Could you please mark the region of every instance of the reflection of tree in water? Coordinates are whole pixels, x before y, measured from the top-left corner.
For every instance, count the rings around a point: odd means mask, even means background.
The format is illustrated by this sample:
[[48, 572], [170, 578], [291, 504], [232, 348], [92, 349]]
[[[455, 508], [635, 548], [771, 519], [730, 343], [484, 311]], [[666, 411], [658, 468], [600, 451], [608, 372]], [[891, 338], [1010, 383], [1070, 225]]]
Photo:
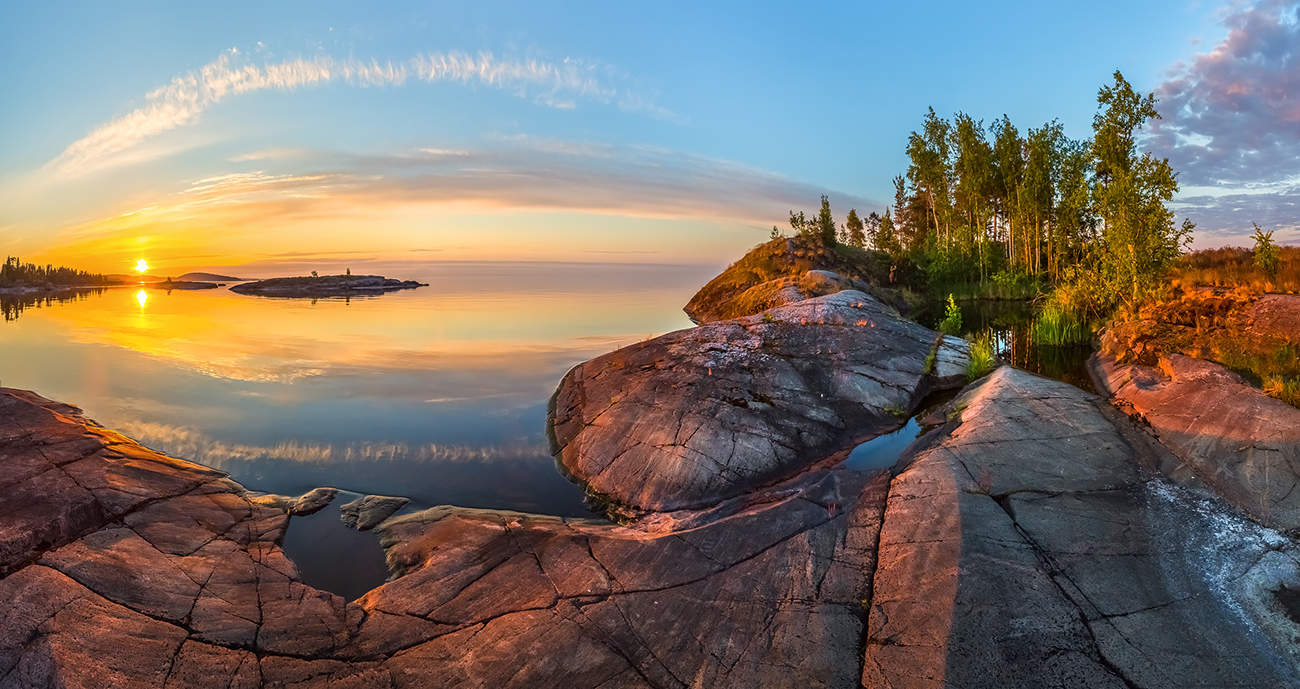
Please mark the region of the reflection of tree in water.
[[87, 299], [89, 296], [101, 294], [105, 288], [78, 288], [55, 293], [15, 294], [0, 294], [0, 312], [5, 322], [17, 320], [24, 310], [30, 308], [38, 308]]
[[[1005, 362], [1013, 366], [1074, 385], [1089, 391], [1094, 389], [1085, 364], [1092, 352], [1090, 345], [1053, 346], [1036, 344], [1032, 328], [1036, 310], [1031, 302], [984, 300], [961, 302], [963, 335], [968, 338], [988, 331], [994, 345], [994, 352]], [[922, 324], [933, 327], [943, 312], [934, 306], [917, 317]]]

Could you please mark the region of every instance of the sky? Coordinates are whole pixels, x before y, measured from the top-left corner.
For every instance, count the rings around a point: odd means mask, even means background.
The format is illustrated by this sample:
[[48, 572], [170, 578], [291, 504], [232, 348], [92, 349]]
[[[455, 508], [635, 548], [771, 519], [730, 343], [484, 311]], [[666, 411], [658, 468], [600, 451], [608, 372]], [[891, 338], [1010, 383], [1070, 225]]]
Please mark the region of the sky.
[[105, 272], [125, 272], [141, 257], [163, 273], [222, 268], [256, 274], [370, 261], [544, 261], [724, 264], [760, 240], [793, 209], [813, 208], [825, 192], [836, 210], [881, 209], [892, 195], [891, 178], [905, 169], [905, 139], [930, 106], [945, 116], [961, 110], [988, 121], [1006, 114], [1024, 129], [1058, 117], [1071, 137], [1088, 136], [1097, 90], [1119, 68], [1138, 89], [1156, 92], [1164, 119], [1145, 133], [1144, 145], [1173, 163], [1184, 189], [1174, 207], [1198, 224], [1197, 246], [1245, 244], [1252, 219], [1291, 242], [1300, 241], [1295, 212], [1300, 195], [1300, 34], [1296, 3], [1100, 2], [1083, 3], [501, 3], [221, 3], [10, 3], [0, 10], [0, 233], [6, 253]]

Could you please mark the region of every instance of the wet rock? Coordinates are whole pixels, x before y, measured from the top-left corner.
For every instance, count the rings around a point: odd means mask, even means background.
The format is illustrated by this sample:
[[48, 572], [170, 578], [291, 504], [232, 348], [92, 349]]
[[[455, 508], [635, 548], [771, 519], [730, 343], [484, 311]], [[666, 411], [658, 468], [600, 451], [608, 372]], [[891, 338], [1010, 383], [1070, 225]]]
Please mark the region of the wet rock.
[[362, 531], [370, 530], [382, 522], [407, 504], [409, 499], [402, 497], [367, 495], [340, 506], [340, 518], [346, 526]]
[[553, 399], [550, 412], [553, 448], [565, 470], [592, 491], [635, 509], [661, 511], [708, 505], [789, 475], [875, 435], [896, 428], [930, 391], [965, 383], [966, 345], [899, 317], [895, 311], [862, 292], [844, 291], [774, 309], [762, 315], [717, 322], [671, 333], [615, 351], [575, 367], [563, 379]]
[[1160, 357], [1158, 366], [1124, 365], [1103, 354], [1089, 361], [1100, 388], [1122, 408], [1143, 420], [1177, 459], [1162, 469], [1171, 476], [1207, 486], [1241, 510], [1264, 523], [1292, 531], [1300, 526], [1300, 410], [1263, 393], [1220, 365], [1177, 354]]

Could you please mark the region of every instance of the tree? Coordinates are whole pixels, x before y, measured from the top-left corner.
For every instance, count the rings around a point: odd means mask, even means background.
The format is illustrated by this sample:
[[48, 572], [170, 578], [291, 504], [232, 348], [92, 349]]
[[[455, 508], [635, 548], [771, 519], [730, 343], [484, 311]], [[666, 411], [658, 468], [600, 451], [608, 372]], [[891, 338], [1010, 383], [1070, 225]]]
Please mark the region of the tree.
[[864, 248], [866, 245], [866, 235], [864, 223], [858, 216], [855, 209], [850, 209], [846, 219], [845, 225], [847, 244], [857, 248]]
[[836, 242], [836, 225], [832, 214], [827, 196], [823, 194], [821, 197], [821, 204], [819, 212], [815, 221], [815, 230], [817, 235], [825, 246], [830, 247], [835, 246]]
[[1177, 181], [1167, 159], [1156, 159], [1149, 152], [1138, 155], [1135, 140], [1136, 130], [1150, 120], [1159, 118], [1153, 93], [1141, 97], [1117, 70], [1112, 84], [1100, 88], [1097, 99], [1099, 108], [1093, 120], [1094, 138], [1092, 147], [1095, 176], [1092, 192], [1096, 211], [1101, 221], [1100, 272], [1110, 292], [1108, 296], [1132, 309], [1152, 286], [1163, 271], [1190, 243], [1193, 224], [1186, 219], [1181, 226], [1175, 225], [1173, 213], [1165, 206], [1178, 190]]
[[1278, 269], [1279, 259], [1276, 246], [1272, 239], [1274, 231], [1264, 232], [1256, 223], [1252, 222], [1254, 233], [1253, 237], [1255, 241], [1254, 258], [1254, 264], [1263, 274], [1271, 278], [1276, 276]]

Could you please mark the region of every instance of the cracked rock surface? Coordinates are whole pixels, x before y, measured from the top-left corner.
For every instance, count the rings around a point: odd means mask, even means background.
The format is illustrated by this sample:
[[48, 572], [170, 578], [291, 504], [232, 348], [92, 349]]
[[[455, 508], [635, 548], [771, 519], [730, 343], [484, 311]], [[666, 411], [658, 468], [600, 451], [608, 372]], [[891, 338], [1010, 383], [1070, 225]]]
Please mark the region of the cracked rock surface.
[[788, 305], [762, 314], [708, 324], [670, 333], [620, 349], [575, 367], [563, 378], [550, 406], [553, 449], [563, 467], [590, 490], [638, 510], [661, 511], [706, 506], [785, 477], [806, 467], [810, 458], [821, 458], [896, 427], [934, 389], [964, 384], [967, 349], [962, 340], [943, 336], [899, 316], [896, 311], [864, 293], [849, 290]]
[[544, 688], [691, 687], [1296, 687], [1295, 623], [1274, 591], [1300, 584], [1293, 541], [1241, 517], [1211, 496], [1168, 483], [1151, 470], [1170, 461], [1151, 438], [1094, 395], [1014, 369], [1001, 368], [952, 401], [946, 423], [918, 439], [892, 471], [854, 471], [840, 463], [810, 462], [802, 473], [699, 509], [653, 512], [626, 526], [497, 511], [441, 507], [387, 519], [376, 527], [395, 578], [351, 603], [303, 584], [278, 544], [289, 517], [283, 507], [256, 503], [221, 473], [155, 453], [84, 419], [76, 410], [21, 391], [0, 391], [0, 687], [540, 687]]

